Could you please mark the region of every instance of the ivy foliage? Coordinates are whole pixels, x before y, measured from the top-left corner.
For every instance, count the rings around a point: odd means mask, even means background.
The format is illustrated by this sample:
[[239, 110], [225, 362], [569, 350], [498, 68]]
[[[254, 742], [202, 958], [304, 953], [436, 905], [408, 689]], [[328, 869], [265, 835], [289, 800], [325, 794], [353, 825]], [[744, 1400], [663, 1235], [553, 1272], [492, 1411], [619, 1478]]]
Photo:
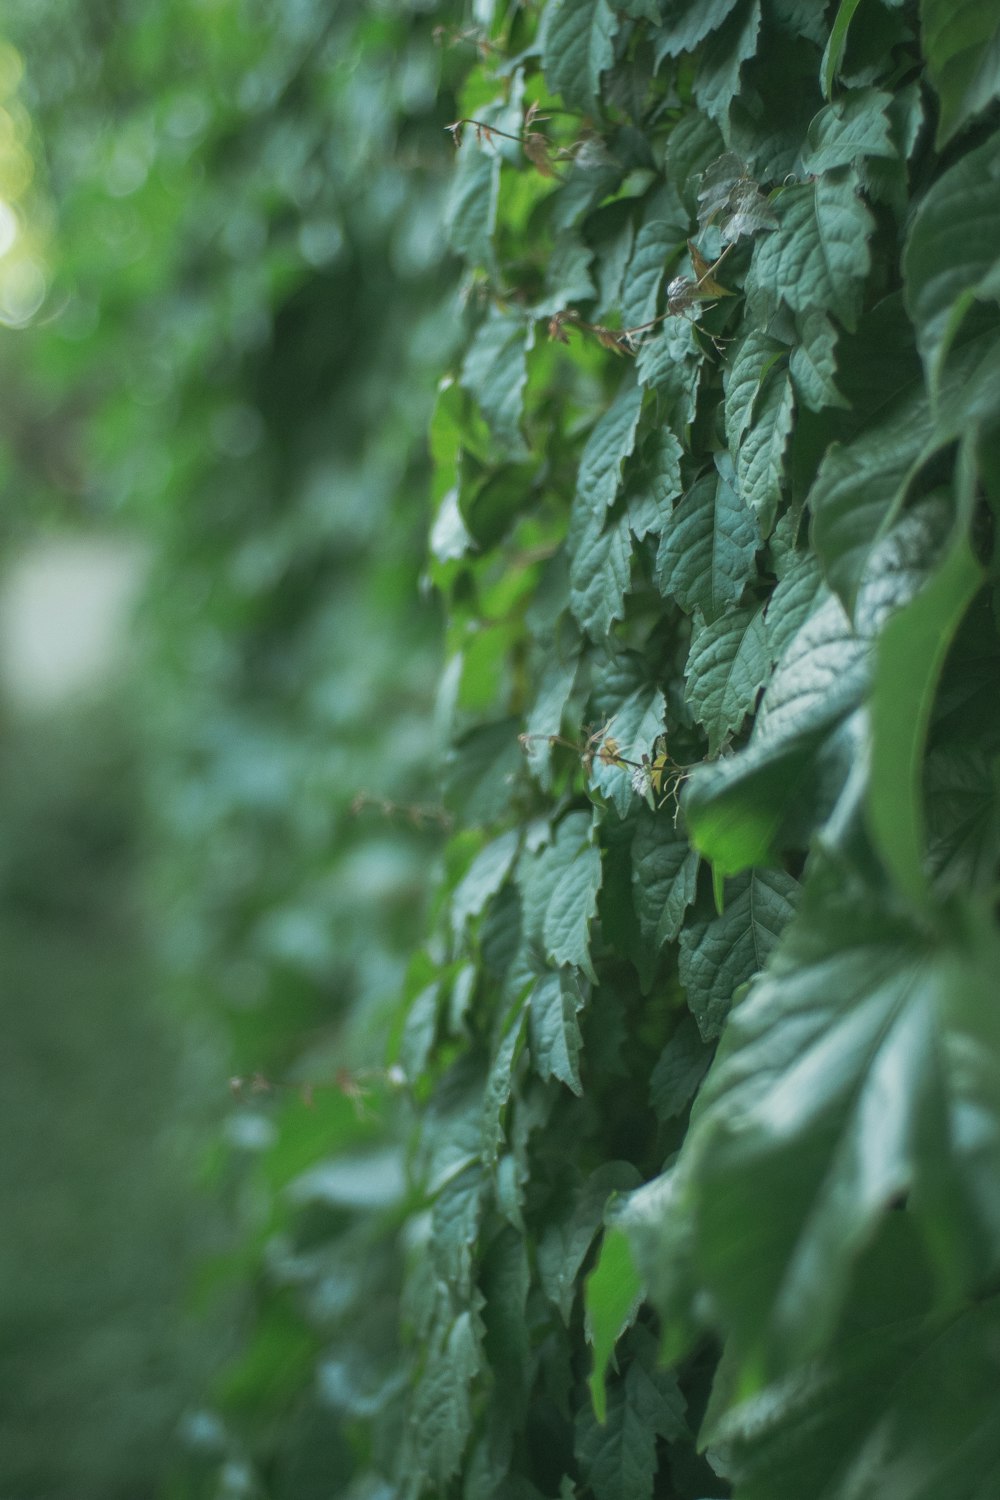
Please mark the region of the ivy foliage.
[[480, 60], [465, 79], [448, 232], [465, 265], [466, 353], [440, 387], [431, 436], [440, 476], [427, 570], [448, 604], [448, 658], [440, 696], [455, 834], [433, 934], [411, 967], [409, 1017], [398, 1054], [417, 1104], [414, 1164], [427, 1201], [405, 1302], [415, 1374], [398, 1493], [418, 1495], [880, 1500], [986, 1497], [1000, 1481], [1000, 1442], [992, 1409], [1000, 1287], [1000, 1040], [995, 999], [1000, 724], [993, 531], [1000, 499], [1000, 75], [997, 25], [980, 7], [780, 0], [548, 0], [539, 11], [480, 5]]

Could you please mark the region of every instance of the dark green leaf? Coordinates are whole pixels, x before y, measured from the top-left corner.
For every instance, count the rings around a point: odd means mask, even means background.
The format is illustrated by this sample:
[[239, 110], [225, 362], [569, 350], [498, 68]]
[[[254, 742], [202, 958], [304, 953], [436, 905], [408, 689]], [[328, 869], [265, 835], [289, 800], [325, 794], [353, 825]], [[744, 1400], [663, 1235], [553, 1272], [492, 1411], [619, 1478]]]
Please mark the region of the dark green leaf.
[[1000, 19], [989, 7], [977, 4], [975, 0], [921, 0], [920, 12], [923, 47], [930, 79], [940, 99], [941, 109], [937, 132], [937, 146], [941, 147], [1000, 95]]
[[696, 613], [686, 672], [686, 696], [696, 720], [703, 725], [708, 735], [710, 757], [715, 757], [725, 740], [739, 728], [756, 703], [757, 695], [769, 676], [771, 660], [763, 618], [763, 607], [736, 609], [708, 624]]
[[719, 472], [704, 475], [692, 487], [676, 508], [670, 526], [663, 531], [656, 562], [657, 584], [663, 596], [674, 600], [689, 613], [699, 608], [707, 620], [713, 620], [739, 600], [753, 572], [754, 558], [760, 542], [756, 522], [734, 485], [731, 465], [720, 461]]
[[598, 94], [602, 72], [610, 66], [614, 58], [613, 40], [618, 28], [615, 13], [606, 0], [549, 0], [544, 16], [541, 35], [542, 63], [550, 89], [561, 96], [567, 104], [593, 114], [598, 110]]

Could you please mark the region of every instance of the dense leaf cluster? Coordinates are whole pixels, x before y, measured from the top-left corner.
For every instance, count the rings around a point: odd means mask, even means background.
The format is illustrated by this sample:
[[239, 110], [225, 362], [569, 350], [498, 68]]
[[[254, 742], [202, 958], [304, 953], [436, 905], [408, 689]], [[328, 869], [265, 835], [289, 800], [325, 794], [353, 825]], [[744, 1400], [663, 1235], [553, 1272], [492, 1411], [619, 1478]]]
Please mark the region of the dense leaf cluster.
[[466, 265], [467, 350], [440, 388], [432, 432], [438, 479], [429, 572], [449, 603], [449, 657], [441, 688], [449, 803], [458, 818], [435, 934], [410, 971], [411, 1002], [397, 1055], [420, 1104], [415, 1164], [425, 1193], [405, 1299], [416, 1370], [401, 1483], [403, 1495], [648, 1497], [863, 1500], [992, 1495], [1000, 1475], [994, 1400], [1000, 1285], [1000, 1033], [995, 1001], [998, 751], [994, 544], [1000, 426], [998, 25], [970, 7], [745, 0], [548, 0], [538, 16], [483, 7], [482, 61], [467, 77], [448, 225]]

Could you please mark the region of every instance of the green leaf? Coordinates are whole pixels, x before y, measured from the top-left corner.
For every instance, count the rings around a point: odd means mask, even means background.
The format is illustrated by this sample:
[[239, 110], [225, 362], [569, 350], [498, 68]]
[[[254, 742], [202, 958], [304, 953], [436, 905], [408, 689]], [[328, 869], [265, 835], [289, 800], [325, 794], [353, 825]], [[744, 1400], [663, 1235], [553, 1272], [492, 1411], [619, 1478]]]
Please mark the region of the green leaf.
[[489, 1166], [496, 1163], [503, 1137], [503, 1114], [511, 1095], [513, 1084], [513, 1068], [524, 1030], [528, 1008], [520, 997], [512, 1009], [512, 1015], [500, 1040], [487, 1077], [483, 1101], [483, 1157]]
[[816, 557], [809, 552], [797, 555], [784, 577], [780, 579], [766, 605], [765, 622], [770, 653], [774, 661], [780, 660], [786, 647], [811, 613], [816, 609], [821, 598], [827, 591]]
[[613, 624], [624, 615], [624, 599], [630, 583], [633, 539], [626, 511], [604, 526], [603, 518], [575, 508], [571, 518], [568, 546], [571, 554], [569, 599], [573, 615], [591, 638], [600, 639], [609, 635]]
[[545, 661], [535, 698], [525, 723], [525, 734], [529, 737], [525, 742], [524, 752], [529, 766], [540, 786], [547, 790], [552, 783], [551, 748], [547, 737], [560, 732], [563, 714], [570, 699], [577, 675], [579, 663], [576, 651], [566, 646], [561, 635]]
[[861, 0], [840, 0], [840, 5], [823, 54], [821, 65], [821, 74], [824, 98], [831, 99], [834, 81], [838, 74], [843, 57], [849, 27]]
[[692, 841], [722, 874], [733, 875], [749, 866], [771, 862], [791, 843], [804, 846], [825, 809], [816, 796], [822, 753], [836, 726], [858, 705], [868, 683], [868, 647], [856, 638], [839, 600], [831, 595], [809, 615], [786, 647], [762, 699], [748, 746], [736, 754], [695, 769], [688, 778], [682, 802]]
[[658, 64], [664, 57], [693, 51], [701, 41], [713, 31], [720, 27], [740, 0], [666, 0], [665, 11], [656, 34], [656, 59]]
[[441, 1281], [464, 1297], [471, 1290], [472, 1250], [477, 1236], [485, 1184], [482, 1166], [474, 1161], [449, 1178], [437, 1193], [432, 1210], [432, 1236], [431, 1247], [436, 1271]]
[[747, 503], [757, 516], [762, 534], [767, 537], [772, 529], [781, 498], [784, 469], [784, 456], [794, 416], [794, 391], [787, 372], [782, 372], [769, 379], [751, 424], [736, 452], [736, 470], [739, 489]]
[[684, 249], [687, 230], [687, 221], [678, 199], [677, 206], [678, 212], [675, 221], [659, 218], [643, 224], [636, 235], [634, 251], [623, 284], [621, 306], [622, 325], [627, 328], [641, 326], [656, 316], [661, 283], [671, 261]]
[[579, 1069], [579, 1058], [582, 1044], [577, 1016], [585, 1001], [577, 983], [569, 974], [562, 971], [547, 973], [538, 980], [530, 995], [530, 1046], [533, 1063], [541, 1079], [556, 1078], [578, 1095], [583, 1093]]
[[527, 379], [527, 352], [533, 344], [533, 323], [494, 308], [479, 327], [466, 355], [462, 368], [462, 384], [477, 399], [485, 417], [498, 441], [516, 456], [527, 452], [520, 428], [523, 394]]
[[839, 868], [813, 878], [803, 910], [749, 995], [733, 1012], [710, 1076], [702, 1090], [690, 1148], [697, 1165], [697, 1263], [731, 1333], [741, 1363], [759, 1373], [780, 1374], [823, 1348], [837, 1326], [854, 1268], [892, 1202], [912, 1189], [911, 1209], [950, 1274], [966, 1282], [996, 1274], [1000, 1129], [984, 1110], [997, 1057], [981, 1028], [996, 1034], [995, 1009], [982, 999], [995, 984], [996, 934], [967, 926], [955, 942], [934, 943], [889, 913], [870, 890], [845, 891]]
[[737, 6], [702, 49], [694, 83], [694, 95], [701, 109], [712, 119], [724, 121], [733, 98], [740, 92], [740, 75], [743, 65], [756, 54], [761, 23], [761, 0], [738, 0]]
[[565, 1205], [544, 1228], [538, 1241], [537, 1258], [539, 1279], [546, 1296], [558, 1308], [564, 1323], [568, 1325], [577, 1293], [579, 1272], [604, 1218], [605, 1209], [611, 1194], [630, 1191], [638, 1185], [639, 1175], [630, 1163], [614, 1160], [596, 1168], [585, 1182], [574, 1190]]
[[663, 1050], [650, 1077], [650, 1102], [659, 1120], [665, 1123], [680, 1116], [693, 1098], [711, 1063], [713, 1051], [702, 1039], [697, 1024], [691, 1015], [684, 1015]]
[[760, 544], [756, 520], [736, 489], [730, 462], [720, 460], [718, 473], [702, 475], [682, 499], [661, 537], [656, 563], [657, 586], [665, 597], [675, 600], [688, 613], [700, 609], [707, 621], [713, 620], [738, 601], [753, 573], [755, 553]]
[[[654, 742], [664, 727], [665, 703], [662, 692], [655, 683], [645, 682], [614, 708], [608, 733], [628, 759], [639, 761], [643, 753], [651, 752]], [[624, 818], [631, 807], [635, 794], [628, 770], [618, 766], [603, 764], [598, 755], [591, 766], [590, 780], [616, 809], [620, 817]]]
[[691, 217], [697, 217], [701, 173], [724, 151], [724, 140], [717, 124], [701, 112], [693, 111], [681, 115], [668, 136], [666, 151], [666, 168], [668, 179], [677, 188]]
[[686, 697], [697, 721], [703, 725], [708, 735], [710, 757], [714, 758], [726, 739], [741, 726], [769, 675], [771, 660], [763, 617], [763, 605], [752, 608], [737, 609], [707, 625], [700, 613], [696, 613], [686, 672]]
[[607, 1409], [605, 1377], [618, 1340], [634, 1322], [644, 1295], [643, 1284], [636, 1268], [627, 1237], [621, 1230], [613, 1225], [605, 1230], [597, 1263], [585, 1281], [585, 1332], [593, 1350], [593, 1366], [589, 1381], [593, 1409], [598, 1421], [602, 1423], [606, 1420]]
[[799, 884], [782, 870], [755, 869], [726, 882], [724, 910], [712, 919], [690, 922], [680, 934], [680, 977], [703, 1041], [709, 1041], [720, 1035], [736, 990], [763, 969], [796, 908]]
[[518, 875], [529, 936], [541, 942], [549, 959], [557, 965], [570, 964], [580, 968], [590, 977], [594, 977], [589, 956], [589, 928], [597, 909], [597, 898], [602, 876], [600, 851], [591, 843], [591, 813], [580, 811], [567, 814], [557, 828], [552, 842], [532, 859], [522, 860]]
[[945, 358], [960, 325], [978, 295], [999, 296], [1000, 289], [987, 290], [990, 277], [996, 278], [1000, 255], [1000, 136], [995, 131], [981, 146], [965, 155], [933, 184], [917, 208], [904, 251], [903, 264], [907, 310], [917, 330], [917, 340], [932, 391], [939, 385]]
[[613, 1387], [608, 1398], [605, 1423], [600, 1423], [594, 1413], [584, 1407], [577, 1421], [576, 1454], [588, 1486], [598, 1500], [650, 1500], [657, 1469], [656, 1439], [658, 1434], [674, 1441], [686, 1431], [683, 1398], [674, 1377], [666, 1372], [648, 1373], [638, 1360], [631, 1361], [624, 1379]]
[[813, 543], [827, 581], [851, 610], [873, 545], [903, 503], [927, 436], [930, 419], [928, 405], [921, 392], [892, 415], [845, 446], [834, 442], [823, 458], [808, 498], [813, 517]]
[[890, 618], [877, 641], [871, 702], [872, 734], [871, 769], [868, 794], [868, 818], [874, 841], [900, 891], [919, 906], [927, 903], [929, 891], [924, 865], [926, 840], [922, 790], [922, 762], [934, 696], [944, 661], [961, 619], [982, 582], [982, 572], [962, 534], [930, 582], [916, 598]]
[[[727, 1414], [711, 1435], [726, 1453], [727, 1469], [742, 1500], [801, 1500], [803, 1474], [825, 1500], [953, 1500], [989, 1500], [1000, 1478], [1000, 1441], [991, 1394], [995, 1366], [994, 1351], [1000, 1332], [1000, 1302], [993, 1297], [952, 1315], [890, 1318], [885, 1311], [873, 1325], [839, 1342], [830, 1356], [762, 1389]], [[898, 1258], [889, 1275], [906, 1278], [907, 1262]]]
[[940, 99], [941, 108], [935, 144], [940, 149], [972, 119], [1000, 95], [1000, 19], [991, 9], [972, 0], [921, 0], [920, 13], [923, 49], [930, 80]]
[[686, 837], [674, 828], [672, 819], [643, 806], [639, 809], [632, 847], [632, 886], [634, 907], [644, 939], [655, 950], [676, 938], [683, 922], [685, 912], [695, 899], [699, 857], [697, 851], [691, 848]]
[[746, 288], [752, 305], [762, 301], [766, 315], [783, 299], [794, 312], [803, 314], [815, 308], [835, 316], [848, 328], [854, 328], [860, 310], [863, 286], [871, 265], [870, 243], [876, 222], [858, 194], [856, 177], [850, 171], [834, 176], [826, 175], [809, 184], [785, 188], [778, 201], [780, 221], [778, 229], [758, 240]]
[[479, 915], [507, 878], [518, 849], [519, 837], [517, 830], [510, 830], [484, 846], [476, 856], [456, 888], [451, 901], [451, 919], [453, 931], [457, 934], [462, 932], [468, 919]]
[[472, 1425], [471, 1386], [482, 1365], [480, 1338], [472, 1313], [465, 1311], [457, 1316], [442, 1342], [432, 1350], [416, 1390], [413, 1411], [417, 1448], [426, 1471], [443, 1489], [459, 1468]]
[[459, 809], [468, 823], [489, 823], [502, 816], [510, 805], [513, 783], [523, 771], [523, 757], [517, 739], [519, 725], [517, 719], [505, 719], [475, 728], [459, 739], [448, 751], [445, 760], [445, 788], [449, 804]]
[[849, 92], [819, 112], [809, 127], [807, 143], [802, 155], [803, 170], [812, 175], [854, 165], [866, 157], [893, 159], [897, 154], [890, 132], [888, 113], [893, 101], [892, 95], [872, 87]]
[[731, 454], [737, 454], [744, 435], [752, 423], [754, 407], [763, 382], [775, 364], [786, 352], [785, 346], [762, 330], [751, 328], [737, 347], [725, 376], [725, 423], [727, 440]]
[[577, 478], [575, 510], [600, 520], [613, 503], [617, 495], [624, 461], [633, 451], [644, 391], [640, 385], [630, 382], [622, 387], [612, 404], [597, 421], [584, 448]]
[[638, 541], [652, 533], [659, 535], [669, 526], [672, 513], [672, 502], [681, 492], [681, 444], [669, 426], [654, 430], [643, 446], [641, 461], [633, 465], [627, 496], [629, 528]]
[[541, 28], [541, 47], [542, 65], [549, 88], [561, 96], [566, 104], [593, 115], [599, 111], [599, 91], [601, 74], [614, 60], [613, 40], [619, 27], [615, 14], [607, 0], [548, 0]]
[[637, 377], [644, 386], [655, 389], [660, 399], [662, 415], [681, 437], [684, 430], [694, 419], [701, 366], [701, 356], [692, 322], [688, 319], [675, 317], [666, 320], [661, 332], [650, 337], [640, 345], [636, 363]]
[[797, 393], [811, 410], [819, 411], [826, 407], [845, 407], [849, 404], [836, 386], [834, 378], [837, 371], [836, 348], [837, 333], [834, 326], [825, 314], [814, 310], [800, 316], [795, 322], [800, 341], [792, 350], [789, 363], [789, 370]]

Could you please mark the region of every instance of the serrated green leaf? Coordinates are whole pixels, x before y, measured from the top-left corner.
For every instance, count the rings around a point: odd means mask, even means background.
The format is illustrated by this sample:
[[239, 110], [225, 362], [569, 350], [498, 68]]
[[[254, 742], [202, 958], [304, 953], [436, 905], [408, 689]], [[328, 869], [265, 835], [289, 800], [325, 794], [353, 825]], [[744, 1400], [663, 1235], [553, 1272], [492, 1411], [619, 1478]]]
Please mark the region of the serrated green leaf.
[[610, 634], [613, 623], [624, 616], [624, 599], [630, 583], [633, 540], [627, 511], [605, 525], [602, 518], [574, 508], [568, 540], [571, 555], [569, 599], [573, 615], [591, 638], [600, 639]]
[[674, 184], [692, 218], [696, 217], [701, 174], [709, 164], [718, 158], [724, 149], [724, 140], [716, 122], [696, 110], [681, 116], [669, 134], [666, 150], [666, 171], [668, 180]]
[[634, 1167], [627, 1162], [613, 1161], [596, 1168], [586, 1180], [574, 1190], [565, 1206], [541, 1233], [538, 1244], [538, 1274], [544, 1293], [559, 1310], [564, 1323], [568, 1325], [579, 1286], [579, 1272], [603, 1220], [606, 1206], [612, 1194], [630, 1191], [638, 1185], [639, 1176]]
[[[903, 257], [906, 307], [917, 330], [917, 340], [932, 391], [938, 386], [945, 358], [959, 328], [982, 288], [987, 287], [1000, 261], [1000, 137], [995, 131], [981, 146], [965, 155], [936, 181], [920, 203], [911, 226]], [[997, 298], [1000, 288], [981, 293]]]
[[643, 806], [639, 811], [632, 847], [632, 886], [634, 907], [644, 939], [655, 949], [675, 939], [680, 930], [686, 910], [695, 899], [699, 861], [697, 851], [691, 848], [686, 837], [674, 828], [672, 819]]
[[476, 1239], [485, 1183], [482, 1168], [478, 1163], [471, 1163], [449, 1179], [439, 1191], [433, 1205], [431, 1249], [438, 1277], [461, 1296], [466, 1296], [471, 1287], [472, 1248]]
[[477, 400], [492, 431], [502, 445], [516, 455], [526, 452], [520, 424], [524, 388], [527, 381], [527, 352], [533, 345], [533, 326], [531, 322], [494, 308], [477, 330], [462, 365], [462, 384]]
[[703, 1041], [710, 1041], [719, 1036], [731, 1008], [734, 992], [763, 968], [795, 910], [800, 885], [782, 870], [755, 869], [726, 882], [724, 907], [721, 915], [689, 923], [680, 933], [680, 978]]
[[483, 1101], [483, 1156], [488, 1165], [495, 1165], [503, 1139], [503, 1114], [511, 1095], [513, 1084], [513, 1068], [525, 1026], [528, 1006], [519, 998], [513, 1008], [513, 1013], [499, 1042], [487, 1077]]
[[586, 812], [572, 812], [565, 817], [556, 829], [552, 842], [532, 859], [522, 860], [518, 877], [523, 897], [528, 935], [543, 944], [547, 957], [557, 965], [572, 964], [594, 978], [589, 956], [589, 929], [597, 908], [597, 897], [602, 877], [600, 852], [591, 842], [591, 814]]
[[797, 556], [783, 578], [778, 583], [766, 606], [765, 613], [765, 625], [772, 659], [777, 662], [806, 619], [816, 608], [827, 589], [816, 557], [811, 553], [804, 553]]
[[681, 437], [685, 429], [694, 419], [702, 356], [697, 344], [694, 326], [688, 319], [673, 317], [666, 320], [661, 332], [651, 336], [640, 345], [636, 363], [636, 374], [641, 383], [657, 392], [664, 417]]
[[623, 283], [621, 309], [622, 325], [629, 328], [644, 325], [656, 316], [661, 283], [670, 263], [684, 247], [687, 228], [686, 218], [679, 217], [677, 222], [661, 218], [643, 224], [636, 235], [634, 251]]
[[863, 157], [894, 158], [897, 153], [890, 132], [888, 111], [892, 104], [892, 95], [872, 87], [848, 92], [820, 112], [811, 123], [802, 157], [804, 171], [813, 175], [857, 164]]
[[613, 40], [618, 29], [618, 20], [607, 0], [549, 0], [544, 15], [541, 31], [542, 66], [550, 89], [561, 96], [570, 107], [578, 107], [591, 114], [597, 113], [601, 74], [614, 60]]
[[649, 1101], [661, 1122], [666, 1122], [681, 1115], [693, 1098], [712, 1061], [713, 1051], [703, 1040], [692, 1015], [685, 1015], [681, 1019], [659, 1058], [650, 1078]]
[[768, 380], [749, 427], [735, 453], [738, 487], [747, 504], [757, 516], [762, 536], [770, 536], [781, 498], [784, 469], [784, 456], [793, 422], [795, 402], [793, 386], [787, 372], [772, 373]]
[[[996, 1273], [1000, 1195], [990, 1175], [1000, 1159], [1000, 1135], [994, 1114], [987, 1133], [976, 1139], [975, 1125], [997, 1064], [982, 1027], [996, 1033], [995, 1009], [981, 1000], [995, 984], [996, 935], [972, 927], [955, 943], [932, 943], [878, 905], [871, 892], [844, 892], [839, 870], [814, 883], [799, 919], [790, 927], [766, 974], [732, 1015], [713, 1069], [701, 1092], [696, 1130], [698, 1259], [742, 1357], [777, 1374], [821, 1349], [836, 1327], [853, 1268], [891, 1203], [913, 1188], [912, 1210], [949, 1272], [962, 1279]], [[753, 1207], [767, 1201], [766, 1216]]]
[[739, 0], [666, 0], [665, 11], [656, 35], [656, 59], [658, 63], [665, 57], [693, 51], [701, 41], [713, 31], [720, 27], [737, 4]]
[[635, 1320], [644, 1295], [643, 1284], [636, 1268], [627, 1237], [622, 1230], [612, 1225], [605, 1231], [598, 1260], [585, 1282], [585, 1332], [593, 1350], [593, 1366], [589, 1382], [593, 1407], [598, 1422], [605, 1422], [607, 1411], [605, 1376], [618, 1341]]
[[624, 1379], [613, 1387], [607, 1400], [606, 1419], [602, 1425], [594, 1413], [584, 1407], [577, 1421], [576, 1454], [587, 1482], [597, 1500], [620, 1500], [624, 1495], [633, 1500], [650, 1500], [657, 1469], [656, 1438], [663, 1431], [675, 1440], [685, 1429], [683, 1399], [674, 1381], [674, 1391], [665, 1394], [659, 1387], [663, 1380], [654, 1381], [638, 1361], [632, 1361]]
[[736, 7], [702, 49], [694, 82], [694, 95], [701, 109], [711, 118], [722, 121], [726, 116], [733, 98], [739, 93], [741, 68], [756, 54], [761, 23], [761, 0], [739, 0]]
[[1000, 19], [989, 7], [976, 4], [974, 0], [921, 0], [920, 13], [922, 40], [929, 76], [942, 104], [935, 143], [939, 149], [994, 100], [1000, 96]]
[[679, 503], [669, 527], [662, 534], [656, 562], [657, 585], [663, 595], [674, 600], [689, 613], [699, 608], [707, 620], [713, 620], [739, 599], [753, 572], [754, 558], [760, 542], [755, 518], [736, 491], [730, 464], [720, 463], [719, 473], [703, 475]]
[[[713, 1431], [713, 1440], [723, 1445], [740, 1500], [800, 1500], [803, 1473], [827, 1500], [936, 1500], [944, 1493], [952, 1500], [988, 1500], [1000, 1478], [1000, 1441], [988, 1393], [993, 1378], [995, 1341], [1000, 1333], [1000, 1302], [994, 1297], [953, 1315], [891, 1318], [887, 1311], [870, 1327], [840, 1341], [829, 1357], [764, 1388], [733, 1409]], [[892, 1269], [898, 1281], [907, 1274], [906, 1260]]]
[[517, 719], [505, 719], [473, 729], [455, 743], [445, 756], [445, 790], [450, 804], [460, 810], [469, 823], [489, 823], [502, 816], [510, 805], [513, 785], [519, 774], [523, 774], [523, 759], [517, 739], [519, 725]]
[[456, 888], [451, 903], [451, 922], [454, 933], [460, 933], [470, 917], [478, 916], [506, 879], [518, 850], [519, 836], [516, 830], [510, 830], [484, 846], [476, 856]]
[[551, 746], [547, 737], [559, 734], [563, 715], [572, 692], [579, 667], [578, 655], [560, 637], [545, 662], [535, 698], [525, 723], [525, 754], [527, 762], [540, 786], [547, 790], [551, 785]]
[[644, 394], [641, 385], [630, 382], [622, 387], [612, 404], [598, 419], [584, 447], [577, 478], [575, 509], [600, 519], [614, 502], [619, 489], [622, 466], [626, 458], [632, 453]]
[[643, 446], [641, 461], [633, 466], [627, 494], [628, 520], [631, 533], [640, 541], [650, 534], [660, 535], [669, 525], [672, 512], [672, 503], [682, 490], [681, 467], [682, 448], [678, 439], [668, 426], [654, 430]]
[[808, 498], [813, 517], [812, 539], [826, 578], [848, 608], [852, 609], [870, 552], [879, 535], [902, 504], [926, 440], [930, 419], [928, 404], [921, 392], [875, 428], [869, 429], [849, 445], [833, 444], [824, 456]]
[[799, 317], [796, 321], [799, 343], [791, 350], [789, 369], [797, 394], [812, 411], [819, 411], [826, 407], [846, 407], [848, 403], [837, 387], [834, 379], [837, 370], [836, 349], [837, 332], [827, 316], [819, 311], [811, 311]]
[[[663, 729], [665, 710], [663, 694], [655, 682], [645, 682], [614, 708], [608, 732], [628, 759], [640, 762], [642, 754], [651, 752], [654, 742]], [[628, 770], [612, 764], [604, 764], [597, 755], [591, 767], [590, 780], [612, 804], [623, 819], [628, 812], [635, 795]]]
[[786, 347], [762, 330], [751, 328], [737, 348], [725, 376], [725, 423], [727, 439], [731, 454], [737, 453], [741, 442], [752, 421], [754, 407], [763, 382], [779, 359], [786, 353]]
[[479, 1334], [472, 1314], [465, 1310], [455, 1319], [441, 1344], [431, 1352], [415, 1393], [413, 1412], [417, 1448], [426, 1471], [442, 1489], [458, 1470], [472, 1425], [471, 1386], [483, 1363]]
[[813, 183], [786, 188], [778, 201], [780, 223], [776, 230], [758, 240], [746, 287], [752, 303], [761, 303], [766, 317], [783, 299], [794, 312], [802, 314], [814, 309], [836, 316], [848, 329], [856, 326], [864, 284], [871, 265], [870, 241], [875, 231], [875, 221], [857, 192], [857, 178], [847, 170], [835, 176], [826, 175]]
[[856, 638], [839, 600], [831, 595], [809, 615], [786, 647], [762, 699], [748, 746], [736, 754], [693, 770], [686, 784], [682, 803], [692, 841], [721, 873], [728, 875], [775, 859], [785, 839], [806, 844], [821, 810], [808, 793], [815, 789], [817, 766], [825, 741], [862, 699], [868, 680], [868, 647]]
[[532, 990], [530, 1000], [530, 1045], [533, 1063], [541, 1079], [556, 1078], [578, 1095], [583, 1094], [579, 1070], [579, 1059], [582, 1043], [577, 1016], [584, 1003], [583, 995], [574, 979], [564, 972], [550, 972], [541, 977]]
[[763, 606], [735, 610], [707, 624], [699, 612], [696, 616], [685, 675], [687, 700], [697, 721], [702, 724], [708, 735], [710, 757], [714, 758], [725, 740], [741, 726], [769, 675], [771, 659], [763, 618]]

